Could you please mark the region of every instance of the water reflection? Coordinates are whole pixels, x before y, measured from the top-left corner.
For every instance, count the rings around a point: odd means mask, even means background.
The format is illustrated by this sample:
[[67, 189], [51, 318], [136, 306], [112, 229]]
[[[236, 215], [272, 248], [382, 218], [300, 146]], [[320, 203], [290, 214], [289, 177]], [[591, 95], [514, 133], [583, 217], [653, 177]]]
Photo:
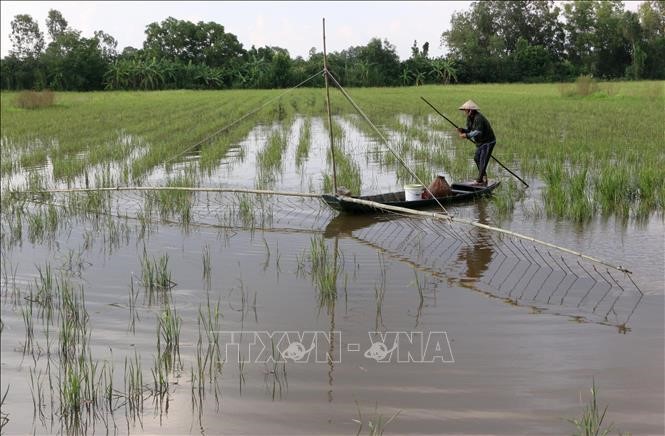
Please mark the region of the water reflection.
[[[472, 239], [471, 243], [465, 244], [461, 247], [457, 256], [457, 261], [466, 265], [466, 271], [461, 274], [461, 280], [462, 285], [472, 286], [481, 279], [491, 263], [493, 255], [493, 241], [488, 230], [476, 227], [470, 230], [469, 234]], [[475, 204], [478, 214], [478, 222], [482, 224], [489, 224], [486, 202], [482, 201]]]
[[[324, 231], [325, 238], [350, 237], [374, 248], [380, 256], [385, 255], [413, 266], [414, 270], [429, 273], [436, 280], [445, 282], [450, 286], [461, 286], [513, 305], [530, 307], [533, 313], [545, 312], [570, 317], [577, 320], [615, 326], [623, 333], [629, 331], [627, 323], [642, 299], [642, 294], [630, 277], [598, 266], [572, 255], [518, 238], [497, 233], [490, 230], [461, 223], [448, 223], [415, 217], [388, 216], [353, 216], [341, 214], [329, 222]], [[478, 201], [468, 207], [465, 212], [475, 217], [480, 224], [490, 224], [488, 201]], [[421, 318], [418, 309], [416, 323]], [[377, 294], [377, 303], [382, 295]]]

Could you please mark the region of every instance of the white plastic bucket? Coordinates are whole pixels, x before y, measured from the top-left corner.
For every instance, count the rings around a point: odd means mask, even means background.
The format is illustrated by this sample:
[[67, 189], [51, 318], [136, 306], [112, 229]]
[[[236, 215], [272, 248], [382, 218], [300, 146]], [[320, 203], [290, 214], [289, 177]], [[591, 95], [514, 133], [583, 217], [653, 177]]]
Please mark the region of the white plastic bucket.
[[422, 199], [421, 195], [424, 190], [424, 186], [419, 184], [410, 184], [404, 186], [405, 196], [405, 201], [414, 201]]

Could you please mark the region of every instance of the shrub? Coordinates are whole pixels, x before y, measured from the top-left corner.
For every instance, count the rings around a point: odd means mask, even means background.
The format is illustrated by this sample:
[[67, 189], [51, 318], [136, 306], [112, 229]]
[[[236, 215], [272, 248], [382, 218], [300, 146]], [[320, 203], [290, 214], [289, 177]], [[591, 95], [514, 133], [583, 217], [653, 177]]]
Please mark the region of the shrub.
[[576, 91], [577, 95], [582, 96], [587, 96], [596, 92], [598, 87], [596, 82], [591, 75], [581, 75], [575, 80]]
[[18, 94], [15, 100], [16, 107], [24, 109], [33, 109], [49, 107], [55, 104], [55, 94], [49, 90], [45, 90], [43, 91], [23, 91]]

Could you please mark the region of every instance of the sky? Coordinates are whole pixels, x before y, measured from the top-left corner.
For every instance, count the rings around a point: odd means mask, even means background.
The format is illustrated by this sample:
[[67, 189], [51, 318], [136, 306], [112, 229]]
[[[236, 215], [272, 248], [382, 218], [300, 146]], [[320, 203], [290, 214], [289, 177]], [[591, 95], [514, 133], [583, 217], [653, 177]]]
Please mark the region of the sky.
[[11, 48], [11, 22], [16, 14], [28, 14], [38, 22], [41, 31], [46, 34], [45, 21], [50, 8], [60, 11], [71, 27], [82, 32], [82, 37], [92, 37], [95, 30], [102, 30], [117, 39], [119, 53], [126, 46], [141, 48], [145, 38], [145, 27], [152, 22], [161, 22], [170, 16], [180, 20], [214, 22], [223, 25], [226, 32], [234, 34], [245, 49], [270, 45], [287, 49], [292, 58], [300, 56], [306, 59], [312, 46], [319, 52], [323, 51], [323, 36], [322, 19], [326, 21], [326, 44], [328, 52], [338, 52], [353, 46], [364, 46], [373, 38], [387, 39], [395, 47], [401, 60], [408, 60], [415, 39], [420, 47], [427, 41], [430, 46], [430, 56], [436, 57], [446, 53], [440, 44], [441, 33], [449, 28], [453, 12], [467, 11], [471, 1], [295, 1], [246, 2], [225, 1], [163, 1], [159, 2], [99, 1], [2, 1], [0, 3], [2, 57], [6, 56]]

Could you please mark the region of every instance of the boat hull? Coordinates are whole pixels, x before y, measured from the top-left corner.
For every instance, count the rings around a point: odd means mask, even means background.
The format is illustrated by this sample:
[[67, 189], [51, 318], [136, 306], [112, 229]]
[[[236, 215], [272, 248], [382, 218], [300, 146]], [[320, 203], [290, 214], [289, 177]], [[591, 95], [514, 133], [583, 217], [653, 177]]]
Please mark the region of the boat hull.
[[[375, 202], [384, 205], [400, 207], [412, 209], [421, 209], [441, 205], [445, 206], [447, 205], [461, 203], [481, 197], [491, 195], [492, 191], [501, 183], [499, 181], [495, 181], [485, 186], [474, 186], [472, 182], [452, 184], [452, 195], [433, 199], [422, 199], [411, 201], [405, 201], [405, 192], [401, 191], [382, 194], [353, 197], [363, 200]], [[356, 203], [334, 195], [325, 194], [321, 197], [328, 205], [334, 209], [344, 212], [351, 213], [379, 213], [385, 211], [378, 207], [374, 207], [369, 205]]]

